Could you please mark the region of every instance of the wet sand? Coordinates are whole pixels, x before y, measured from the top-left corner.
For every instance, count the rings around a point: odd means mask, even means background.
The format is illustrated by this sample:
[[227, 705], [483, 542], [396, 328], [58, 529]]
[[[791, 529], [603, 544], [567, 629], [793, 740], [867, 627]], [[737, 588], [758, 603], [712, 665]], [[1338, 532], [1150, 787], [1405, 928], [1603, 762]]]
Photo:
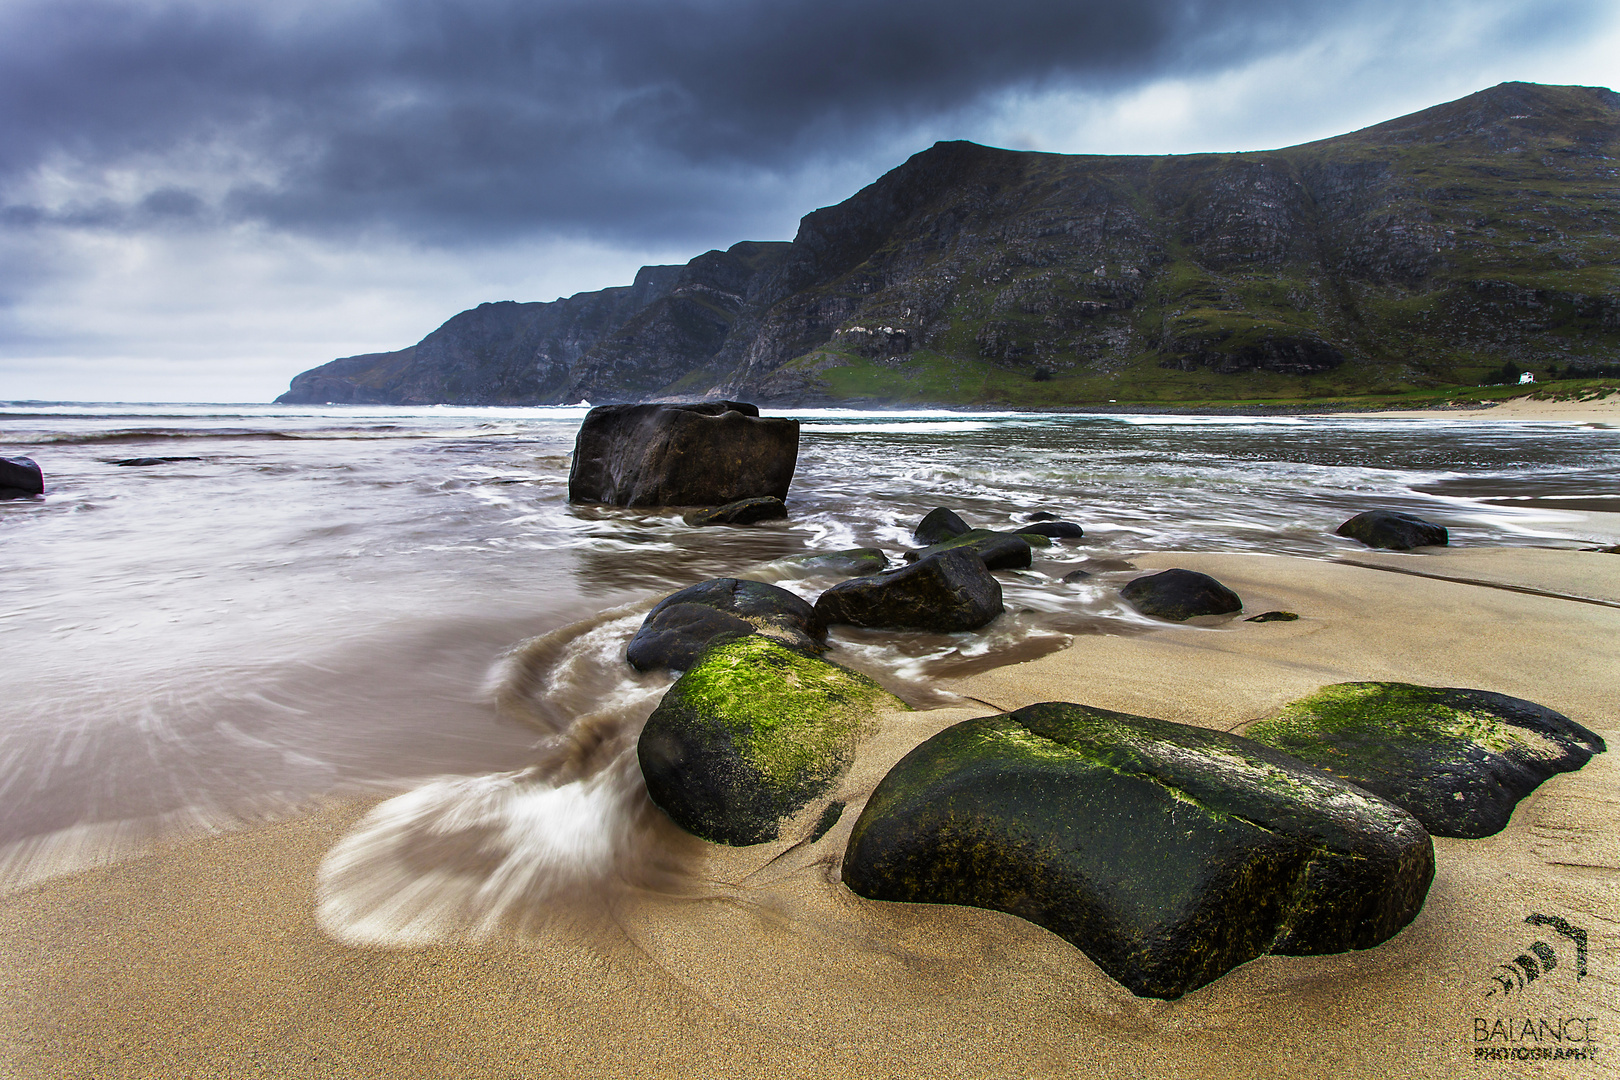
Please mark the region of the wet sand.
[[[536, 900], [523, 924], [403, 949], [341, 945], [316, 918], [321, 862], [375, 801], [337, 802], [304, 817], [252, 831], [176, 842], [135, 860], [34, 885], [0, 900], [0, 1073], [19, 1077], [1056, 1076], [1611, 1076], [1620, 1034], [1620, 606], [1620, 556], [1588, 551], [1482, 549], [1357, 557], [1364, 565], [1251, 555], [1156, 555], [1135, 560], [1144, 571], [1178, 565], [1215, 574], [1242, 595], [1247, 615], [1278, 608], [1300, 614], [1294, 623], [1211, 618], [1128, 637], [1082, 636], [1066, 651], [963, 679], [955, 688], [979, 705], [888, 717], [842, 787], [849, 809], [821, 841], [799, 843], [810, 823], [796, 820], [779, 843], [720, 850], [656, 828], [668, 877], [613, 881]], [[1370, 951], [1321, 958], [1261, 957], [1173, 1003], [1132, 997], [1062, 939], [1008, 915], [971, 909], [866, 902], [838, 884], [835, 865], [864, 798], [893, 761], [927, 735], [969, 716], [1043, 700], [1068, 700], [1232, 730], [1327, 682], [1387, 678], [1489, 689], [1534, 699], [1600, 732], [1616, 749], [1548, 782], [1522, 803], [1504, 832], [1483, 840], [1436, 839], [1438, 873], [1422, 913], [1398, 936]], [[1475, 1060], [1477, 1021], [1577, 1018], [1596, 1043], [1597, 1060]], [[1529, 914], [1556, 915], [1589, 932], [1587, 974], [1566, 962], [1506, 997], [1491, 976], [1548, 931], [1525, 925]], [[1489, 1043], [1498, 1049], [1588, 1047], [1571, 1038]], [[1386, 560], [1423, 575], [1377, 569]]]
[[1538, 400], [1527, 397], [1510, 399], [1499, 404], [1478, 409], [1453, 409], [1401, 410], [1364, 413], [1369, 417], [1400, 418], [1433, 418], [1440, 416], [1473, 419], [1479, 418], [1509, 421], [1541, 421], [1611, 425], [1620, 423], [1620, 394], [1613, 394], [1587, 401], [1564, 401]]

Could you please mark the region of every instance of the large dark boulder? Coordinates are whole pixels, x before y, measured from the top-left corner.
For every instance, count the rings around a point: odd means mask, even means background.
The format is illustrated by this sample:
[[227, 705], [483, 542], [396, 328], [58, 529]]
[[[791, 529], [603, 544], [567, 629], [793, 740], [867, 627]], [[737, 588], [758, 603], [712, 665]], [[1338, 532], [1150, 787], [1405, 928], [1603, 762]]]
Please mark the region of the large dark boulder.
[[785, 501], [796, 464], [800, 424], [793, 418], [760, 418], [755, 406], [734, 401], [683, 405], [615, 405], [593, 408], [587, 415], [577, 436], [569, 483], [569, 502], [630, 506], [716, 506], [767, 495]]
[[979, 557], [967, 550], [952, 550], [933, 555], [894, 571], [850, 579], [828, 589], [816, 600], [815, 611], [827, 623], [842, 623], [865, 627], [927, 630], [947, 632], [975, 629], [993, 620], [1003, 609], [1001, 587]]
[[782, 822], [825, 793], [848, 770], [860, 741], [875, 725], [878, 713], [907, 707], [866, 676], [783, 647], [763, 637], [753, 636], [713, 647], [672, 686], [638, 737], [637, 755], [652, 800], [686, 831], [719, 844], [749, 845], [777, 839]]
[[724, 578], [702, 582], [669, 595], [651, 610], [627, 648], [627, 660], [638, 670], [688, 670], [704, 650], [716, 643], [760, 633], [787, 647], [813, 655], [826, 649], [826, 624], [808, 602], [788, 591], [763, 582]]
[[1397, 550], [1408, 550], [1416, 547], [1449, 545], [1447, 528], [1412, 515], [1397, 511], [1375, 510], [1358, 514], [1341, 524], [1335, 531], [1336, 535], [1354, 539], [1370, 547]]
[[959, 724], [924, 742], [896, 765], [874, 791], [852, 832], [842, 869], [844, 883], [861, 896], [880, 900], [970, 905], [1005, 911], [1042, 925], [1075, 945], [1136, 995], [1173, 999], [1266, 952], [1306, 956], [1372, 947], [1396, 933], [1419, 912], [1434, 872], [1431, 838], [1411, 815], [1379, 797], [1242, 736], [1055, 701]]
[[1580, 769], [1593, 754], [1605, 751], [1603, 738], [1559, 713], [1529, 701], [1483, 690], [1429, 687], [1390, 681], [1334, 684], [1285, 706], [1278, 716], [1252, 725], [1245, 734], [1378, 794], [1413, 814], [1432, 835], [1471, 838], [1493, 835], [1506, 826], [1518, 801], [1555, 773]]
[[988, 569], [1018, 569], [1031, 567], [1032, 561], [1031, 541], [1023, 536], [980, 529], [971, 529], [961, 534], [939, 542], [919, 551], [909, 551], [904, 554], [905, 561], [917, 561], [942, 552], [961, 549], [971, 551], [980, 558]]
[[927, 546], [958, 536], [968, 531], [970, 527], [954, 512], [946, 508], [940, 507], [929, 512], [914, 530], [913, 538], [916, 543]]
[[1174, 621], [1182, 621], [1197, 616], [1228, 613], [1242, 610], [1242, 601], [1237, 594], [1212, 577], [1198, 572], [1173, 567], [1159, 573], [1134, 579], [1121, 589], [1121, 596], [1141, 613]]
[[782, 500], [773, 496], [766, 496], [736, 501], [714, 508], [694, 511], [685, 515], [683, 520], [688, 526], [701, 527], [720, 525], [748, 525], [761, 521], [787, 518], [787, 510]]
[[11, 458], [0, 457], [0, 499], [21, 498], [43, 494], [43, 478], [41, 469], [36, 462], [27, 457]]

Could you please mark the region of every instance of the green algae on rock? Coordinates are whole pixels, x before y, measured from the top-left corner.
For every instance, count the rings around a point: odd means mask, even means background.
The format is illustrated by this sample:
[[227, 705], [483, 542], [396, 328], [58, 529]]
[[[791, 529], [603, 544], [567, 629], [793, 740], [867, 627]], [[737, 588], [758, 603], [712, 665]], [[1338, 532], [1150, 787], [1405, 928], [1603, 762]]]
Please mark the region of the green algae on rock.
[[783, 821], [832, 788], [853, 761], [856, 747], [882, 711], [904, 709], [905, 705], [867, 677], [756, 635], [712, 647], [671, 688], [647, 722], [638, 741], [638, 757], [651, 799], [678, 824], [699, 837], [718, 843], [746, 846], [775, 839]]
[[1245, 734], [1374, 792], [1410, 811], [1433, 835], [1464, 838], [1491, 836], [1506, 826], [1518, 801], [1555, 773], [1578, 769], [1606, 747], [1600, 736], [1560, 714], [1530, 701], [1481, 690], [1429, 687], [1390, 681], [1333, 684], [1285, 706], [1277, 716], [1251, 725]]
[[[1031, 545], [1028, 538], [1014, 533], [1004, 533], [981, 529], [971, 529], [956, 536], [943, 540], [917, 551], [907, 551], [904, 557], [908, 562], [917, 561], [942, 552], [956, 550], [968, 550], [979, 556], [989, 570], [1028, 568], [1032, 563]], [[1049, 546], [1050, 541], [1042, 537], [1042, 546]]]
[[1422, 906], [1434, 869], [1432, 843], [1419, 822], [1396, 805], [1266, 746], [1230, 734], [1057, 701], [957, 724], [913, 749], [880, 783], [853, 828], [842, 870], [849, 888], [870, 899], [971, 905], [1009, 912], [1048, 928], [1080, 948], [1108, 974], [1139, 996], [1176, 998], [1267, 952], [1307, 955], [1367, 948], [1384, 941], [1410, 922]]

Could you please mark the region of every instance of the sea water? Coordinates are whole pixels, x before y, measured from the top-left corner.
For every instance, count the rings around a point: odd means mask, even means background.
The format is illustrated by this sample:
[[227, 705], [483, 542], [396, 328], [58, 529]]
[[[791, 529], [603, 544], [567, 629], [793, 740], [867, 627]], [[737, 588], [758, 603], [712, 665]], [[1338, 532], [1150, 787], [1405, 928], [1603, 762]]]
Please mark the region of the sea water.
[[[867, 545], [899, 558], [917, 521], [934, 506], [950, 506], [973, 525], [1006, 530], [1041, 509], [1083, 525], [1085, 538], [1038, 550], [1031, 570], [999, 573], [1009, 611], [983, 632], [950, 635], [834, 629], [832, 658], [871, 674], [913, 705], [950, 703], [945, 678], [1067, 647], [1078, 635], [1139, 633], [1152, 625], [1117, 598], [1139, 552], [1223, 550], [1334, 558], [1360, 549], [1331, 531], [1354, 512], [1383, 506], [1442, 521], [1459, 544], [1586, 546], [1598, 538], [1578, 511], [1620, 509], [1620, 431], [1594, 426], [1458, 418], [1395, 419], [786, 410], [803, 424], [788, 520], [749, 528], [689, 529], [674, 510], [569, 506], [569, 453], [585, 408], [176, 406], [0, 403], [0, 455], [34, 457], [46, 474], [46, 497], [0, 503], [0, 887], [119, 857], [166, 833], [221, 829], [291, 811], [329, 793], [373, 789], [407, 792], [381, 807], [331, 863], [326, 917], [358, 940], [399, 939], [443, 894], [420, 886], [424, 850], [453, 865], [468, 849], [428, 840], [476, 834], [486, 857], [454, 903], [486, 913], [635, 852], [649, 812], [633, 759], [634, 737], [671, 677], [631, 671], [623, 650], [651, 603], [678, 588], [719, 575], [771, 580], [810, 599], [836, 579], [803, 575], [786, 557]], [[340, 885], [393, 878], [387, 911]]]

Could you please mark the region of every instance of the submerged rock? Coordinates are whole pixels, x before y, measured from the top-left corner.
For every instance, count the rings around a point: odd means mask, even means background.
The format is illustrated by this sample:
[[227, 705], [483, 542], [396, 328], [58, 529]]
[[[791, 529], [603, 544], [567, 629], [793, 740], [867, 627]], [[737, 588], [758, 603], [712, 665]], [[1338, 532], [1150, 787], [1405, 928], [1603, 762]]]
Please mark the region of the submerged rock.
[[710, 841], [733, 845], [750, 845], [776, 839], [783, 821], [832, 788], [852, 763], [857, 746], [881, 712], [907, 708], [871, 679], [820, 659], [806, 656], [757, 635], [713, 647], [668, 691], [639, 736], [637, 754], [650, 796], [681, 828]]
[[913, 532], [913, 538], [916, 543], [926, 546], [956, 537], [968, 531], [970, 527], [954, 512], [942, 507], [930, 511], [922, 520]]
[[1333, 684], [1287, 705], [1277, 717], [1251, 725], [1246, 736], [1277, 748], [1376, 793], [1412, 813], [1432, 835], [1467, 838], [1490, 836], [1506, 826], [1518, 801], [1555, 773], [1579, 769], [1606, 745], [1598, 735], [1566, 717], [1533, 702], [1488, 691], [1386, 682]]
[[651, 610], [627, 648], [627, 661], [639, 671], [661, 669], [688, 670], [705, 649], [716, 643], [761, 633], [785, 646], [811, 655], [825, 650], [826, 625], [809, 603], [784, 589], [762, 582], [724, 578], [703, 582], [669, 595]]
[[745, 525], [767, 520], [786, 518], [787, 512], [784, 502], [775, 496], [766, 496], [732, 502], [715, 508], [695, 511], [685, 515], [683, 519], [688, 526], [699, 527], [718, 525]]
[[1300, 616], [1296, 613], [1279, 610], [1271, 610], [1252, 617], [1244, 621], [1253, 622], [1297, 621]]
[[13, 458], [0, 458], [0, 499], [24, 498], [43, 494], [43, 476], [40, 467], [33, 459], [25, 457]]
[[1019, 534], [1030, 534], [1059, 539], [1078, 539], [1084, 536], [1083, 528], [1076, 523], [1060, 520], [1042, 520], [1018, 528]]
[[955, 725], [912, 750], [879, 784], [853, 828], [842, 870], [849, 888], [871, 899], [969, 905], [1005, 911], [1040, 924], [1079, 947], [1108, 974], [1139, 996], [1175, 998], [1266, 952], [1306, 955], [1366, 948], [1384, 941], [1411, 921], [1423, 904], [1435, 867], [1430, 837], [1410, 814], [1374, 795], [1265, 746], [1231, 734], [1055, 701]]
[[769, 495], [785, 501], [795, 468], [800, 424], [793, 418], [759, 418], [757, 406], [735, 401], [684, 405], [618, 405], [594, 407], [585, 418], [577, 436], [569, 483], [569, 502], [629, 506], [715, 506]]
[[827, 623], [841, 623], [874, 628], [915, 629], [945, 632], [975, 629], [993, 620], [1003, 609], [1001, 587], [980, 558], [969, 550], [949, 550], [925, 558], [897, 570], [847, 580], [823, 592], [816, 602], [815, 611]]
[[988, 569], [1019, 569], [1031, 566], [1033, 559], [1030, 542], [1022, 536], [979, 529], [972, 529], [955, 537], [941, 541], [919, 551], [905, 552], [905, 561], [917, 561], [945, 551], [963, 549], [971, 551], [980, 558]]
[[881, 572], [889, 567], [888, 556], [878, 548], [854, 548], [834, 552], [816, 553], [793, 557], [781, 561], [791, 563], [816, 573], [841, 574], [848, 576], [866, 575]]
[[1135, 579], [1121, 589], [1121, 596], [1141, 613], [1174, 621], [1182, 621], [1197, 616], [1228, 613], [1242, 610], [1241, 597], [1211, 576], [1189, 570], [1175, 568]]
[[1405, 550], [1425, 546], [1448, 546], [1448, 531], [1442, 526], [1403, 512], [1382, 510], [1359, 513], [1342, 524], [1335, 530], [1336, 535], [1354, 539], [1370, 547], [1397, 550]]

